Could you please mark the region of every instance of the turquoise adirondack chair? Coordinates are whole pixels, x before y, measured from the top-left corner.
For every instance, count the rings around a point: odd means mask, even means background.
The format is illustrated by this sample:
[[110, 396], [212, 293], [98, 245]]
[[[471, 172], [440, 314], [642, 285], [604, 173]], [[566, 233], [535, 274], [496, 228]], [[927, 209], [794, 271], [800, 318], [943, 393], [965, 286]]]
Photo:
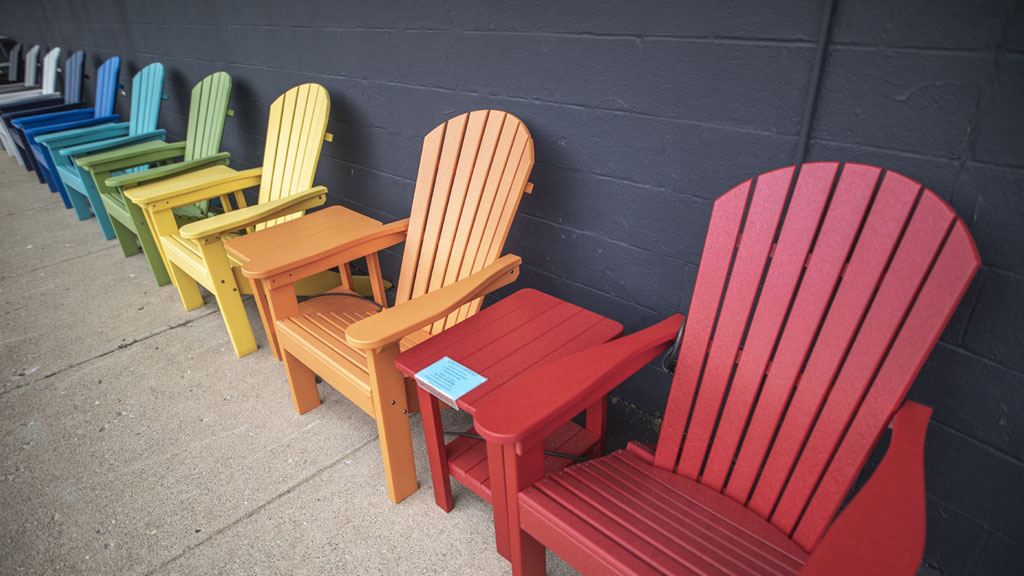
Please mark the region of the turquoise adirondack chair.
[[[170, 279], [156, 243], [141, 208], [124, 198], [124, 191], [136, 186], [196, 170], [229, 163], [230, 153], [219, 151], [226, 117], [234, 114], [227, 106], [232, 84], [231, 77], [225, 72], [217, 72], [206, 77], [192, 89], [186, 138], [185, 142], [169, 143], [160, 139], [76, 158], [80, 180], [97, 193], [109, 218], [125, 257], [138, 253], [140, 245], [159, 286], [169, 283]], [[175, 215], [181, 225], [194, 220], [204, 219], [213, 213], [209, 200], [174, 209]], [[168, 163], [179, 157], [179, 162]]]
[[16, 119], [37, 115], [80, 109], [86, 106], [82, 99], [82, 85], [84, 73], [84, 52], [80, 50], [75, 52], [65, 60], [63, 71], [64, 84], [62, 92], [49, 95], [44, 99], [6, 105], [0, 105], [0, 140], [10, 156], [14, 156], [20, 164], [28, 170], [34, 170], [33, 165], [25, 162], [31, 162], [31, 155], [23, 156], [14, 139], [12, 122]]
[[83, 179], [75, 162], [76, 158], [129, 145], [165, 138], [165, 131], [156, 128], [163, 92], [164, 66], [158, 62], [145, 67], [134, 76], [132, 85], [130, 122], [124, 123], [111, 123], [37, 136], [36, 141], [47, 149], [56, 169], [56, 173], [68, 194], [79, 220], [85, 220], [94, 213], [105, 239], [113, 239], [115, 235], [111, 222], [97, 191], [90, 181]]
[[56, 169], [47, 149], [35, 141], [36, 137], [51, 133], [90, 126], [117, 122], [120, 116], [113, 114], [114, 102], [118, 86], [117, 81], [120, 70], [120, 58], [112, 57], [99, 67], [93, 108], [45, 114], [14, 120], [12, 123], [18, 134], [19, 145], [25, 154], [32, 154], [38, 173], [53, 192], [59, 193], [66, 208], [72, 208], [71, 201], [56, 173]]

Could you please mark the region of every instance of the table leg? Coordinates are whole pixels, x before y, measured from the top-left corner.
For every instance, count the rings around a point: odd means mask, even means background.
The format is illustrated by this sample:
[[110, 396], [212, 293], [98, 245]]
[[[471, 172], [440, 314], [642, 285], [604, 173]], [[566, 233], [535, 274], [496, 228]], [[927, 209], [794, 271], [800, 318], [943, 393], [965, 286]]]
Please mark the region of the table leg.
[[486, 442], [491, 499], [493, 513], [496, 548], [499, 554], [510, 560], [509, 518], [508, 503], [508, 496], [506, 486], [506, 471], [503, 448], [501, 444]]
[[431, 476], [436, 504], [446, 512], [450, 512], [453, 508], [453, 501], [445, 441], [441, 425], [439, 399], [422, 389], [417, 387], [417, 391], [423, 424]]

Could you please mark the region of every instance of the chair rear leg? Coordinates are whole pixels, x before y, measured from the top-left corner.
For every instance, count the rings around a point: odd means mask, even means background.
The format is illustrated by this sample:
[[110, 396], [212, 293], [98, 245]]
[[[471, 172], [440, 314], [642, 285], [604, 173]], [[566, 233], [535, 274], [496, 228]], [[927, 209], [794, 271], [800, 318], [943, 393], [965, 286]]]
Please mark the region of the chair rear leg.
[[159, 246], [141, 208], [127, 200], [126, 203], [129, 215], [135, 229], [132, 233], [133, 241], [137, 232], [138, 242], [148, 263], [159, 287], [165, 285], [172, 281], [165, 258], [161, 254]]
[[320, 405], [321, 402], [316, 384], [315, 375], [313, 371], [282, 346], [282, 357], [293, 400], [298, 413], [303, 414]]
[[399, 346], [397, 342], [380, 349], [367, 351], [367, 361], [371, 383], [371, 393], [380, 440], [380, 444], [389, 496], [393, 503], [398, 503], [416, 491], [418, 487], [409, 420], [407, 399], [404, 378], [395, 366], [395, 358], [399, 352]]

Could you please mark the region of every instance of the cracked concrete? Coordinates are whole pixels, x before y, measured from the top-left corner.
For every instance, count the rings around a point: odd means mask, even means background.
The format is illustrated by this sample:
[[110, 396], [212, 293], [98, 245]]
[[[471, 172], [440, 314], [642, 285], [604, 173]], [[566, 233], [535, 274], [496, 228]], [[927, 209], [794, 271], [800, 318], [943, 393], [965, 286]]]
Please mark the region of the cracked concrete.
[[[322, 406], [301, 417], [295, 413], [281, 365], [269, 354], [253, 302], [246, 302], [261, 350], [244, 358], [235, 358], [215, 305], [185, 313], [173, 286], [157, 287], [141, 255], [124, 259], [113, 241], [104, 241], [94, 220], [81, 222], [12, 158], [0, 159], [0, 303], [0, 574], [507, 574], [510, 566], [494, 552], [491, 507], [454, 482], [455, 510], [447, 515], [434, 505], [419, 417], [412, 420], [421, 490], [397, 506], [387, 499], [375, 422], [329, 387], [321, 385]], [[560, 559], [550, 559], [549, 574], [573, 573]], [[465, 426], [465, 415], [451, 411], [444, 416], [451, 427]]]

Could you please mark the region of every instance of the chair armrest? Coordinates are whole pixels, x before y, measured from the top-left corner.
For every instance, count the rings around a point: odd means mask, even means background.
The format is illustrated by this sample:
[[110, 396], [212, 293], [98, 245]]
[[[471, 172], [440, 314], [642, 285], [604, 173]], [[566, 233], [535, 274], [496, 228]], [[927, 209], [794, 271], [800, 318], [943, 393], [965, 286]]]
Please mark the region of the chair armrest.
[[503, 444], [516, 444], [516, 453], [523, 453], [527, 447], [544, 438], [605, 395], [627, 378], [667, 349], [674, 341], [684, 320], [682, 315], [677, 314], [641, 331], [542, 365], [521, 375], [490, 395], [474, 416], [474, 427], [486, 440]]
[[521, 258], [509, 253], [477, 272], [449, 285], [409, 300], [351, 325], [346, 331], [347, 344], [358, 349], [377, 349], [394, 342], [446, 316], [464, 304], [512, 282], [518, 277]]
[[115, 115], [107, 116], [96, 118], [91, 118], [58, 124], [42, 126], [25, 131], [26, 136], [31, 136], [37, 139], [41, 135], [65, 131], [73, 129], [99, 125], [101, 124], [114, 123], [118, 122], [119, 116]]
[[59, 104], [63, 103], [63, 97], [59, 94], [49, 94], [41, 95], [40, 98], [26, 101], [21, 101], [10, 103], [0, 104], [0, 115], [4, 115], [18, 113], [26, 111], [37, 111], [42, 108], [53, 107]]
[[169, 143], [162, 141], [153, 141], [127, 146], [113, 150], [92, 154], [75, 160], [76, 164], [97, 173], [118, 171], [154, 162], [160, 162], [183, 156], [185, 152], [185, 142]]
[[127, 123], [107, 123], [99, 125], [90, 125], [62, 131], [37, 135], [35, 141], [52, 149], [56, 149], [120, 137], [128, 134], [131, 126]]
[[[202, 158], [179, 162], [162, 166], [153, 167], [143, 171], [127, 173], [108, 179], [107, 182], [115, 181], [117, 187], [128, 188], [174, 176], [215, 166], [229, 164], [230, 152], [221, 152], [216, 154]], [[156, 161], [157, 160], [149, 160], [145, 163]]]
[[14, 125], [23, 130], [29, 130], [35, 127], [45, 125], [49, 123], [58, 123], [91, 118], [94, 116], [94, 108], [84, 108], [75, 110], [56, 112], [44, 114], [33, 115], [13, 121]]
[[163, 139], [165, 136], [165, 130], [159, 129], [154, 131], [138, 134], [130, 135], [106, 139], [101, 141], [66, 147], [61, 148], [59, 152], [62, 156], [73, 156], [89, 154], [138, 143], [146, 142], [157, 139]]
[[913, 576], [917, 571], [925, 548], [926, 507], [924, 479], [924, 448], [926, 431], [932, 410], [928, 407], [907, 400], [893, 418], [891, 442], [882, 461], [871, 477], [850, 503], [838, 516], [812, 552], [801, 572], [800, 576], [880, 574]]
[[256, 224], [321, 205], [326, 201], [327, 189], [321, 185], [308, 190], [267, 202], [227, 212], [185, 225], [179, 229], [179, 235], [184, 238], [197, 240], [236, 231]]
[[[125, 190], [125, 196], [134, 203], [141, 206], [146, 205], [154, 209], [170, 209], [214, 198], [257, 185], [261, 182], [262, 167], [241, 171], [218, 171], [219, 166], [190, 173], [177, 178], [164, 179]], [[106, 180], [108, 185], [117, 179]]]
[[88, 105], [83, 102], [68, 104], [60, 104], [38, 108], [28, 108], [17, 111], [5, 112], [1, 116], [13, 126], [14, 120], [30, 117], [37, 115], [53, 113], [73, 111], [82, 109]]

